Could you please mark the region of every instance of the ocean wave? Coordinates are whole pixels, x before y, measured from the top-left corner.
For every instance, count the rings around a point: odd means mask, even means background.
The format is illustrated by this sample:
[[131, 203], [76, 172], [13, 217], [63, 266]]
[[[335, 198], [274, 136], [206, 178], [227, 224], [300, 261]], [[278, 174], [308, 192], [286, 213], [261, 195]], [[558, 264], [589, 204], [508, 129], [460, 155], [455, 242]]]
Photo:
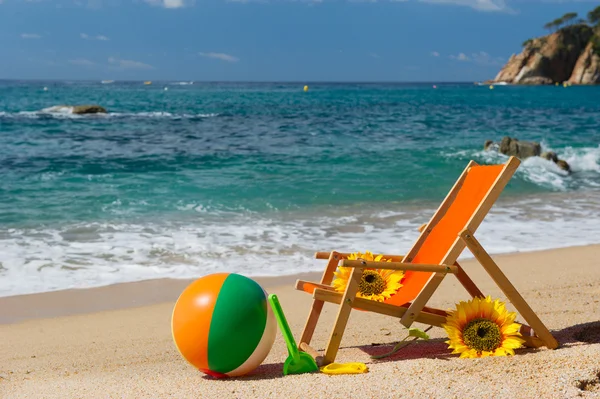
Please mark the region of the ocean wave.
[[[555, 191], [565, 191], [582, 187], [593, 188], [600, 187], [600, 146], [576, 148], [570, 147], [554, 148], [542, 141], [542, 151], [554, 151], [560, 159], [567, 161], [571, 168], [571, 173], [561, 170], [554, 162], [538, 157], [533, 157], [523, 160], [515, 176], [543, 188]], [[443, 155], [450, 158], [473, 159], [483, 164], [495, 164], [507, 162], [508, 157], [495, 151], [475, 150], [463, 150], [450, 153], [445, 151]]]
[[[348, 209], [324, 210], [307, 213], [234, 215], [230, 217], [206, 214], [205, 210], [192, 207], [189, 211], [197, 211], [196, 221], [166, 220], [143, 223], [81, 223], [23, 229], [15, 228], [0, 231], [0, 240], [3, 250], [0, 257], [0, 296], [73, 288], [84, 288], [122, 282], [159, 278], [191, 278], [222, 271], [242, 273], [249, 276], [288, 275], [301, 272], [322, 270], [323, 264], [313, 260], [313, 252], [322, 250], [391, 252], [405, 253], [418, 237], [417, 228], [431, 217], [435, 209], [391, 205], [354, 212]], [[556, 193], [537, 196], [502, 199], [496, 204], [478, 231], [479, 240], [492, 253], [517, 252], [598, 243], [600, 239], [596, 226], [600, 225], [600, 205], [593, 196]], [[472, 256], [466, 250], [463, 259]]]
[[210, 118], [219, 116], [221, 114], [215, 113], [208, 113], [188, 114], [190, 113], [177, 114], [161, 111], [156, 111], [154, 112], [149, 112], [127, 113], [109, 113], [108, 116], [117, 117], [147, 118], [160, 118], [183, 119], [206, 118]]
[[53, 106], [45, 108], [38, 112], [42, 113], [46, 113], [55, 114], [53, 113], [60, 114], [73, 114], [74, 108], [73, 106], [57, 105], [58, 106]]
[[189, 113], [184, 113], [180, 114], [162, 111], [121, 112], [111, 112], [104, 114], [100, 113], [94, 114], [73, 114], [73, 107], [65, 106], [52, 106], [38, 111], [0, 112], [0, 118], [13, 119], [23, 118], [28, 119], [44, 119], [48, 118], [59, 119], [75, 119], [90, 118], [94, 119], [103, 118], [130, 118], [135, 119], [154, 118], [177, 119], [200, 119], [218, 117], [220, 113], [199, 113], [195, 114]]

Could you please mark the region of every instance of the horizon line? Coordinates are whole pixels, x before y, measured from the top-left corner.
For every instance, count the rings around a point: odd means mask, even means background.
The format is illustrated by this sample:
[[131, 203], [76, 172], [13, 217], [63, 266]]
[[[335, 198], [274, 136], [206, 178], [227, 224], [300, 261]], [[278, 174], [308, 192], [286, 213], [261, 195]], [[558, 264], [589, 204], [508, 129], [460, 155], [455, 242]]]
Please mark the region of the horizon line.
[[0, 78], [0, 82], [13, 82], [17, 81], [26, 82], [100, 82], [104, 81], [125, 82], [183, 82], [206, 83], [268, 83], [305, 84], [334, 83], [345, 84], [349, 83], [356, 84], [425, 84], [466, 83], [470, 84], [484, 82], [487, 80], [478, 81], [448, 80], [415, 81], [375, 80], [308, 80], [205, 80], [183, 79], [158, 79], [154, 80], [150, 79], [66, 79], [44, 78]]

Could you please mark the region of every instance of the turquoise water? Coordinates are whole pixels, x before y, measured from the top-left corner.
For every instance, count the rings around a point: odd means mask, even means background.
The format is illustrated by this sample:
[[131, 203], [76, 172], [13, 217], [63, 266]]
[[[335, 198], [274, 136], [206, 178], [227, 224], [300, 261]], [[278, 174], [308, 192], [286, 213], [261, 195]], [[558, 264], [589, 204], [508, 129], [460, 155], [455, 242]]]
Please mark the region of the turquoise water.
[[[96, 285], [150, 278], [198, 276], [219, 270], [235, 271], [251, 275], [284, 274], [321, 268], [311, 257], [312, 251], [329, 249], [398, 252], [409, 248], [419, 224], [426, 222], [470, 159], [483, 163], [503, 163], [506, 157], [482, 151], [485, 139], [500, 140], [504, 135], [541, 142], [571, 164], [574, 173], [568, 175], [542, 159], [525, 160], [482, 229], [489, 248], [497, 252], [554, 247], [600, 241], [600, 87], [525, 87], [440, 84], [436, 90], [429, 84], [310, 84], [309, 93], [302, 92], [303, 84], [265, 84], [156, 82], [148, 87], [139, 82], [4, 82], [0, 85], [0, 295]], [[76, 116], [67, 111], [49, 112], [52, 105], [97, 103], [108, 108], [109, 115]], [[517, 238], [510, 227], [530, 232]]]

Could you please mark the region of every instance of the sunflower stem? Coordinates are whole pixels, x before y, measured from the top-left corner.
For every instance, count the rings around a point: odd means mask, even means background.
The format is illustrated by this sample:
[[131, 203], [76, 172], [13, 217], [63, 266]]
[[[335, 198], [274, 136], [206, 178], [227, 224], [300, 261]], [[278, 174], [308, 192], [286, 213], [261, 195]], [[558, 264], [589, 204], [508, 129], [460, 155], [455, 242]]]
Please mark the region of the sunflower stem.
[[[425, 333], [430, 330], [434, 326], [430, 326], [423, 331], [418, 329], [414, 328], [409, 329], [409, 335], [404, 338], [394, 346], [394, 347], [390, 352], [380, 355], [371, 355], [371, 359], [380, 359], [391, 356], [397, 352], [401, 349], [409, 345], [420, 338], [427, 340], [429, 339], [429, 336]], [[410, 341], [405, 341], [410, 337], [414, 338]]]

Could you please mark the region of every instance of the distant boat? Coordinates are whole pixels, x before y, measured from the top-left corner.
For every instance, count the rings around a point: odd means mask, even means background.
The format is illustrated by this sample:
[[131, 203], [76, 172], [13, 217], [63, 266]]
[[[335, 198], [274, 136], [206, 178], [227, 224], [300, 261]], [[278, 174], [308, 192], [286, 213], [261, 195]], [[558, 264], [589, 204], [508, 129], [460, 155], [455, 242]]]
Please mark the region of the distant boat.
[[101, 83], [104, 84], [109, 84], [114, 83], [114, 80], [102, 80]]
[[150, 85], [153, 83], [150, 81], [146, 81], [145, 80], [144, 85]]

